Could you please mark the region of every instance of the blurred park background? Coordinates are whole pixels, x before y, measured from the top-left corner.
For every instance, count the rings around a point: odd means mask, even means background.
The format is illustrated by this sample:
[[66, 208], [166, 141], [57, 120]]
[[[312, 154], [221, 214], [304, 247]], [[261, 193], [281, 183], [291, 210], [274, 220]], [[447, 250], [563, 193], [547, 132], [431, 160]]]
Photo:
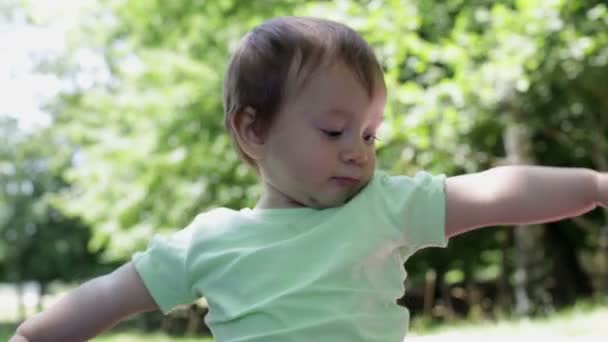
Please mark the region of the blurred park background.
[[[380, 167], [395, 173], [412, 174], [419, 170], [454, 175], [514, 163], [585, 167], [608, 171], [608, 2], [604, 0], [417, 0], [360, 0], [314, 1], [280, 0], [82, 1], [0, 0], [0, 305], [1, 339], [20, 321], [52, 303], [66, 289], [124, 263], [156, 233], [168, 233], [186, 225], [199, 212], [215, 206], [240, 207], [253, 205], [260, 191], [253, 173], [239, 161], [222, 126], [222, 79], [230, 51], [245, 32], [266, 19], [280, 15], [310, 15], [338, 20], [358, 30], [373, 46], [385, 70], [389, 100], [377, 147]], [[488, 228], [453, 239], [448, 248], [423, 250], [408, 261], [407, 295], [398, 301], [412, 310], [414, 334], [466, 324], [515, 324], [495, 334], [521, 329], [521, 322], [550, 320], [547, 330], [557, 335], [587, 333], [608, 336], [608, 211], [598, 209], [581, 218], [538, 226]], [[202, 318], [206, 309], [203, 301], [164, 317], [155, 312], [122, 324], [117, 330], [177, 336], [207, 334]]]

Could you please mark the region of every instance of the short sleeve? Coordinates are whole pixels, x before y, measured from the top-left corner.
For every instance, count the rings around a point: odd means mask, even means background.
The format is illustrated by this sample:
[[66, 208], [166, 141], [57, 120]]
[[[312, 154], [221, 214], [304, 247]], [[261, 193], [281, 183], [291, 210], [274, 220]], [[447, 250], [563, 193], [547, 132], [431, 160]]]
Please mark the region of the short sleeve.
[[197, 299], [191, 288], [189, 277], [187, 273], [186, 261], [193, 231], [195, 226], [192, 224], [187, 227], [169, 236], [164, 236], [156, 235], [149, 244], [147, 249], [143, 252], [136, 253], [133, 257], [133, 261], [137, 271], [151, 295], [163, 313], [167, 313], [177, 305], [190, 303]]
[[444, 189], [445, 175], [434, 176], [425, 172], [419, 172], [414, 177], [402, 176], [390, 176], [384, 173], [378, 175], [378, 187], [382, 193], [385, 207], [391, 220], [402, 233], [406, 245], [412, 252], [425, 247], [444, 247], [448, 244], [445, 232], [445, 193]]

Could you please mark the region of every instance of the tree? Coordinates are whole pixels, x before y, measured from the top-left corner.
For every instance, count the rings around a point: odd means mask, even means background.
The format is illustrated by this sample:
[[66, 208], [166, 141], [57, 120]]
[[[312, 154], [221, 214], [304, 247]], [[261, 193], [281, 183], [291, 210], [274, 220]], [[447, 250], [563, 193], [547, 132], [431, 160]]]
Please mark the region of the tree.
[[[605, 78], [608, 60], [608, 13], [604, 1], [405, 1], [360, 1], [345, 2], [293, 1], [240, 2], [236, 1], [197, 2], [121, 1], [106, 3], [84, 17], [76, 50], [97, 51], [102, 79], [91, 78], [94, 74], [82, 72], [72, 54], [46, 67], [64, 77], [70, 89], [50, 108], [55, 116], [54, 128], [79, 150], [80, 161], [67, 173], [73, 190], [65, 196], [64, 206], [94, 227], [93, 249], [108, 245], [106, 260], [127, 260], [133, 251], [142, 248], [152, 233], [181, 228], [198, 212], [217, 205], [233, 207], [251, 206], [260, 190], [251, 171], [240, 163], [222, 127], [221, 84], [230, 49], [243, 33], [266, 18], [279, 14], [317, 15], [343, 21], [359, 30], [375, 47], [385, 71], [389, 99], [378, 147], [380, 166], [391, 171], [410, 174], [420, 169], [449, 174], [477, 171], [508, 162], [525, 162], [564, 166], [583, 166], [606, 170], [607, 108]], [[501, 302], [508, 306], [513, 300], [522, 313], [543, 312], [543, 304], [559, 302], [557, 295], [570, 286], [576, 294], [586, 293], [583, 274], [591, 278], [596, 292], [605, 291], [608, 242], [606, 215], [598, 211], [582, 219], [536, 228], [482, 230], [454, 240], [447, 251], [426, 251], [408, 261], [413, 286], [424, 284], [423, 270], [433, 268], [444, 306], [448, 306], [453, 287], [460, 286], [487, 296], [479, 283], [496, 282]], [[575, 281], [554, 266], [556, 258], [580, 270]], [[482, 299], [470, 294], [468, 305], [479, 311]], [[568, 239], [565, 232], [576, 232], [577, 239]], [[86, 75], [91, 82], [78, 83]]]
[[[82, 280], [99, 272], [98, 254], [89, 252], [87, 247], [90, 237], [90, 229], [77, 217], [71, 217], [61, 212], [53, 202], [53, 194], [66, 189], [67, 185], [61, 176], [69, 160], [51, 145], [50, 131], [40, 132], [33, 136], [20, 132], [15, 119], [0, 118], [0, 208], [0, 256], [0, 267], [3, 271], [2, 281], [18, 284], [20, 290], [25, 281], [36, 281], [40, 286], [39, 300], [46, 293], [47, 285], [56, 280], [69, 281]], [[26, 311], [20, 299], [20, 318], [24, 317]], [[41, 310], [41, 301], [37, 306]]]

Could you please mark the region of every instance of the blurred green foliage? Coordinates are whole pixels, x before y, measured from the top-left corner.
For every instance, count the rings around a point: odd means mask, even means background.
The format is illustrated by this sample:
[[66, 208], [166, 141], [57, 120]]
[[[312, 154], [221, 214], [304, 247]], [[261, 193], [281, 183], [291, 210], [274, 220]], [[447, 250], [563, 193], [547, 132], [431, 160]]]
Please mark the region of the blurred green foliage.
[[[338, 20], [358, 30], [374, 47], [384, 67], [389, 99], [378, 146], [379, 166], [395, 173], [411, 174], [421, 169], [450, 175], [473, 172], [509, 162], [504, 134], [508, 128], [525, 122], [533, 159], [546, 165], [588, 167], [608, 170], [608, 8], [605, 1], [562, 0], [540, 1], [395, 0], [323, 1], [153, 1], [125, 0], [94, 2], [82, 15], [82, 25], [69, 36], [70, 46], [64, 57], [44, 62], [43, 71], [60, 75], [66, 82], [65, 92], [47, 108], [54, 116], [52, 127], [42, 132], [33, 148], [41, 159], [66, 166], [49, 172], [70, 187], [43, 187], [45, 194], [35, 198], [51, 198], [65, 216], [81, 218], [92, 234], [88, 244], [90, 253], [103, 253], [105, 263], [127, 261], [133, 252], [144, 248], [153, 233], [173, 231], [187, 224], [199, 212], [215, 206], [240, 207], [253, 205], [260, 192], [254, 173], [239, 161], [223, 128], [221, 97], [223, 73], [231, 50], [246, 31], [268, 18], [279, 15], [312, 15]], [[422, 251], [408, 262], [412, 288], [424, 286], [429, 269], [436, 271], [439, 286], [493, 282], [512, 303], [511, 289], [518, 269], [511, 229], [485, 229], [454, 239], [448, 249]], [[542, 285], [567, 302], [586, 292], [580, 282], [590, 281], [596, 293], [605, 293], [608, 254], [607, 218], [598, 210], [579, 221], [568, 221], [552, 225], [546, 241], [535, 241], [535, 248], [548, 250], [543, 265], [548, 271]], [[17, 199], [1, 197], [0, 218], [19, 207]], [[89, 70], [81, 64], [84, 50], [102, 67]], [[570, 262], [580, 273], [566, 273], [554, 265]], [[6, 252], [0, 253], [0, 265], [6, 268], [12, 258]], [[17, 165], [16, 155], [6, 155], [2, 165]], [[36, 218], [28, 211], [16, 216], [28, 221]], [[449, 293], [442, 290], [443, 305], [450, 306]], [[14, 240], [20, 244], [26, 234], [18, 233]], [[0, 232], [12, 234], [4, 222]], [[37, 174], [29, 179], [47, 179]], [[44, 144], [49, 138], [58, 144]]]

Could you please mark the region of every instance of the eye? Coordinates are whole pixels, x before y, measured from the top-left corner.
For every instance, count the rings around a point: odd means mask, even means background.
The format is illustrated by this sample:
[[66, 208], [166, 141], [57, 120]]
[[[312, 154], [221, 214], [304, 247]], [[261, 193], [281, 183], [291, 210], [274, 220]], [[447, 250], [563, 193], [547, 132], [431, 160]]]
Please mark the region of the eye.
[[364, 137], [365, 142], [371, 145], [372, 143], [373, 145], [375, 141], [378, 140], [376, 135], [374, 134], [366, 134]]
[[329, 130], [321, 129], [322, 132], [327, 136], [331, 138], [338, 138], [342, 135], [343, 131], [339, 130]]

